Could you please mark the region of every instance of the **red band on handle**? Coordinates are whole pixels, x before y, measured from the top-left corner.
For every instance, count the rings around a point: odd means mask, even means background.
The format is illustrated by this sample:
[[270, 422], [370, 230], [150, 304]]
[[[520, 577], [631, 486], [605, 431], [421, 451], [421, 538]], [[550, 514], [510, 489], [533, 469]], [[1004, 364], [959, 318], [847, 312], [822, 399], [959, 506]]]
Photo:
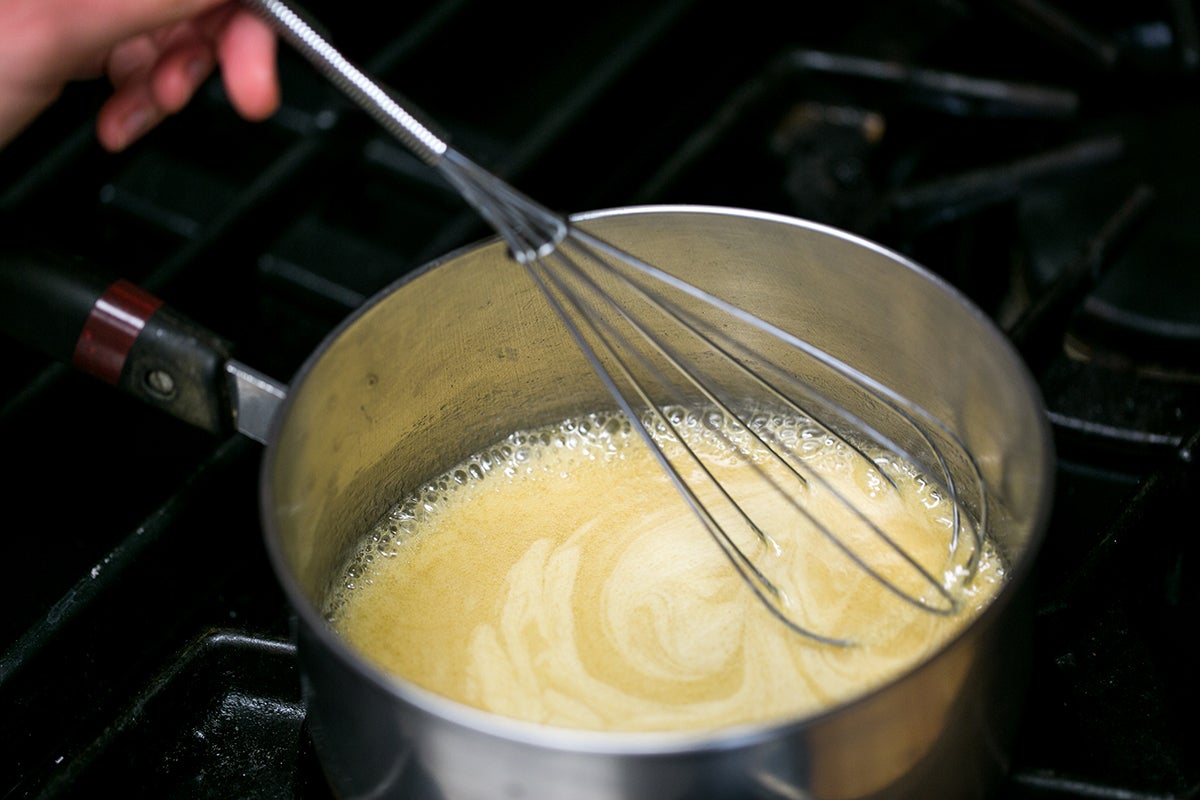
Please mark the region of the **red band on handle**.
[[162, 301], [137, 286], [122, 279], [115, 282], [96, 300], [77, 341], [72, 361], [73, 365], [111, 384], [118, 383], [127, 355], [150, 316], [162, 305]]

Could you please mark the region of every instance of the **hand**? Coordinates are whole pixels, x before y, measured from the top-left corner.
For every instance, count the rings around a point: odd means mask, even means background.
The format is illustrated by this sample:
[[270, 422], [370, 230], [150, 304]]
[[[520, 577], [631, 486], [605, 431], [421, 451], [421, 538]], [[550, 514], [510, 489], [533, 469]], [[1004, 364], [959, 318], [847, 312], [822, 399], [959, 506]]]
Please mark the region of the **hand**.
[[219, 63], [227, 94], [236, 110], [249, 120], [268, 118], [279, 105], [279, 91], [275, 60], [275, 38], [268, 25], [251, 12], [228, 0], [0, 0], [0, 148], [10, 141], [57, 99], [68, 82], [108, 76], [115, 90], [97, 116], [97, 136], [104, 147], [113, 152], [123, 149], [168, 116], [182, 108]]

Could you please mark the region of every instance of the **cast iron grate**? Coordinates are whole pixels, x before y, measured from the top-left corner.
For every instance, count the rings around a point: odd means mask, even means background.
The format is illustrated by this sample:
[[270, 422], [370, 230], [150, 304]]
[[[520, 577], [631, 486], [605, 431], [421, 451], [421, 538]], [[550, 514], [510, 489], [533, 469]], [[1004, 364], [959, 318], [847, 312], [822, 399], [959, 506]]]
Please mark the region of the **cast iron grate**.
[[[1190, 457], [1199, 420], [1193, 269], [1197, 244], [1190, 227], [1200, 169], [1188, 146], [1200, 118], [1190, 107], [1199, 63], [1193, 4], [1183, 1], [1119, 10], [1072, 2], [906, 0], [810, 9], [804, 25], [782, 24], [770, 14], [730, 14], [711, 2], [615, 3], [592, 9], [592, 25], [516, 64], [493, 34], [516, 21], [491, 3], [404, 3], [389, 24], [363, 25], [348, 4], [307, 4], [356, 53], [452, 129], [458, 142], [538, 197], [571, 211], [637, 202], [713, 202], [797, 214], [848, 228], [908, 254], [954, 283], [1011, 332], [1039, 376], [1061, 450], [1055, 521], [1040, 572], [1034, 680], [1004, 800], [1091, 798], [1174, 800], [1198, 796], [1200, 755], [1191, 726], [1200, 709], [1192, 679], [1200, 666], [1183, 636], [1197, 625], [1196, 539], [1174, 525], [1198, 487]], [[0, 440], [16, 470], [4, 492], [10, 528], [0, 558], [15, 574], [0, 596], [0, 739], [7, 741], [0, 786], [5, 797], [54, 797], [111, 791], [157, 796], [326, 797], [306, 733], [285, 604], [261, 549], [256, 507], [258, 447], [246, 441], [215, 442], [6, 343]], [[0, 211], [58, 246], [141, 283], [237, 344], [240, 359], [284, 379], [351, 308], [412, 268], [486, 232], [449, 192], [347, 108], [301, 64], [282, 53], [286, 106], [270, 124], [252, 127], [233, 117], [215, 81], [191, 108], [136, 149], [116, 158], [98, 151], [88, 121], [102, 92], [82, 86], [0, 157]]]

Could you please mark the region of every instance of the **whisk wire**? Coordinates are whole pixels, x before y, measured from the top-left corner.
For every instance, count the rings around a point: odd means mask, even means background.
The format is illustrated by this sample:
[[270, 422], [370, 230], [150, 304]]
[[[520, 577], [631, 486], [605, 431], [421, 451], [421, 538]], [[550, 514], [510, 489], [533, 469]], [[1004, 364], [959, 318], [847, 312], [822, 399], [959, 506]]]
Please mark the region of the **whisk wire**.
[[548, 255], [567, 237], [569, 228], [566, 220], [499, 179], [457, 150], [449, 147], [435, 166], [460, 194], [505, 240], [515, 260], [523, 264]]
[[[618, 386], [613, 372], [603, 365], [602, 358], [575, 320], [580, 318], [586, 327], [598, 336], [598, 342], [613, 359], [620, 374], [632, 387], [649, 415], [677, 433], [679, 445], [751, 529], [763, 540], [769, 540], [713, 475], [671, 421], [647, 394], [642, 384], [634, 378], [627, 364], [618, 354], [618, 347], [599, 331], [604, 326], [594, 316], [583, 314], [583, 303], [575, 292], [566, 285], [561, 277], [539, 260], [525, 262], [525, 267], [573, 339], [641, 439], [650, 447], [650, 451], [683, 499], [751, 590], [771, 613], [794, 632], [824, 644], [843, 647], [855, 644], [852, 640], [820, 634], [806, 627], [784, 612], [788, 599], [775, 582], [771, 581], [739, 547], [671, 461], [627, 396]], [[572, 315], [563, 304], [563, 298], [576, 311]]]
[[[715, 382], [700, 377], [707, 373], [688, 367], [686, 358], [633, 313], [629, 305], [615, 303], [577, 261], [565, 256], [565, 242], [552, 254], [560, 267], [581, 282], [595, 298], [629, 325], [641, 343], [662, 355], [676, 372], [686, 378], [725, 419], [739, 421], [741, 429], [773, 455], [785, 470], [803, 484], [814, 481], [839, 501], [918, 576], [922, 585], [936, 593], [944, 604], [931, 605], [926, 595], [909, 592], [882, 574], [801, 502], [797, 495], [751, 458], [749, 448], [733, 441], [723, 427], [705, 421], [706, 427], [741, 457], [772, 490], [863, 571], [906, 602], [935, 613], [948, 614], [958, 611], [958, 602], [948, 589], [888, 533], [800, 458], [797, 452], [769, 431], [745, 424], [721, 394]], [[778, 548], [778, 542], [765, 533], [687, 444], [684, 433], [669, 417], [662, 414], [620, 354], [628, 353], [648, 369], [654, 369], [631, 339], [596, 313], [589, 313], [588, 302], [568, 286], [560, 274], [541, 263], [546, 279], [566, 298], [578, 316], [595, 333], [629, 385], [650, 411], [672, 430], [689, 457], [759, 540]], [[714, 353], [770, 392], [796, 415], [813, 420], [813, 416], [778, 388], [745, 366], [717, 337], [700, 331], [697, 319], [658, 293], [632, 283], [629, 288]], [[701, 515], [736, 565], [748, 560], [705, 508]], [[752, 565], [755, 580], [764, 584], [769, 597], [786, 608], [789, 594], [774, 580]], [[615, 268], [593, 251], [570, 248], [611, 275]], [[795, 630], [825, 641], [830, 640], [796, 624], [778, 607], [773, 609]], [[590, 350], [576, 324], [563, 319], [577, 344]], [[644, 440], [665, 459], [661, 444], [641, 428]], [[857, 446], [838, 436], [857, 455], [874, 466], [874, 462]], [[673, 384], [658, 373], [654, 385], [667, 387]], [[686, 405], [688, 399], [677, 393], [672, 398], [678, 405]], [[620, 393], [612, 380], [605, 381], [612, 393]], [[598, 360], [592, 361], [593, 369], [607, 370]], [[570, 241], [585, 235], [572, 230]], [[876, 471], [896, 486], [881, 468]], [[556, 311], [563, 317], [562, 306], [556, 304]], [[829, 426], [816, 422], [834, 436]], [[638, 261], [626, 253], [621, 258]]]
[[[649, 288], [652, 283], [669, 286], [771, 337], [784, 341], [838, 375], [861, 387], [876, 400], [885, 404], [921, 441], [934, 462], [934, 471], [941, 477], [936, 481], [951, 500], [953, 538], [951, 552], [959, 545], [959, 534], [965, 528], [971, 529], [973, 550], [965, 567], [967, 580], [974, 575], [982, 550], [982, 531], [986, 529], [986, 503], [980, 503], [979, 527], [963, 526], [954, 475], [941, 449], [930, 440], [930, 431], [937, 431], [965, 461], [965, 471], [974, 477], [976, 490], [981, 498], [987, 495], [982, 474], [974, 458], [960, 438], [932, 413], [844, 361], [756, 315], [573, 226], [570, 238], [583, 244], [582, 252], [603, 253], [608, 258], [595, 260], [609, 270], [618, 263], [651, 280], [636, 282], [628, 275], [621, 276], [649, 302], [660, 304], [680, 324], [689, 326], [697, 337], [716, 348], [749, 377], [797, 413], [812, 419], [868, 461], [874, 461], [854, 443], [839, 435], [808, 408], [794, 404], [788, 394], [771, 385], [760, 373], [745, 367], [744, 360], [751, 360], [772, 372], [795, 391], [818, 401], [823, 408], [836, 408], [849, 426], [896, 456], [915, 465], [923, 461], [863, 417], [799, 380], [793, 372], [751, 350], [745, 340], [720, 333], [712, 324], [666, 299], [664, 294]], [[740, 360], [717, 345], [717, 339], [744, 353]], [[881, 469], [880, 474], [894, 486], [890, 477]]]
[[[927, 410], [844, 361], [756, 315], [587, 233], [522, 193], [457, 150], [400, 104], [399, 97], [351, 64], [282, 0], [243, 0], [258, 11], [328, 79], [419, 158], [436, 169], [503, 239], [514, 259], [526, 269], [604, 385], [695, 514], [760, 601], [791, 629], [824, 644], [847, 646], [854, 640], [813, 631], [790, 614], [788, 593], [753, 561], [676, 467], [650, 431], [647, 418], [665, 435], [668, 430], [745, 528], [769, 549], [780, 547], [713, 474], [645, 383], [667, 390], [681, 407], [689, 405], [677, 384], [681, 380], [700, 393], [725, 421], [760, 443], [801, 486], [815, 484], [829, 491], [947, 603], [932, 606], [923, 592], [909, 593], [879, 572], [810, 511], [719, 424], [705, 417], [704, 426], [735, 452], [856, 565], [896, 595], [925, 610], [943, 615], [958, 609], [956, 597], [893, 538], [805, 463], [801, 454], [769, 430], [749, 424], [733, 410], [742, 398], [728, 397], [717, 381], [706, 379], [640, 315], [615, 302], [586, 267], [594, 267], [609, 281], [615, 280], [679, 332], [700, 342], [704, 351], [752, 383], [756, 390], [835, 437], [895, 489], [896, 484], [884, 466], [892, 457], [932, 472], [929, 481], [951, 506], [951, 556], [959, 549], [961, 529], [972, 530], [974, 546], [965, 564], [966, 580], [973, 576], [980, 559], [987, 512], [986, 492], [979, 466], [957, 435]], [[910, 429], [933, 464], [917, 457], [858, 414], [751, 347], [745, 337], [734, 336], [667, 296], [665, 289], [726, 316], [732, 324], [784, 343], [857, 389], [869, 407], [877, 404], [890, 411]], [[975, 482], [978, 526], [965, 525], [954, 474], [934, 436], [951, 447]], [[874, 458], [840, 432], [844, 430], [812, 412], [812, 404], [830, 412], [885, 453]], [[622, 332], [612, 319], [621, 319], [633, 334]], [[651, 376], [652, 381], [640, 381], [635, 373]]]

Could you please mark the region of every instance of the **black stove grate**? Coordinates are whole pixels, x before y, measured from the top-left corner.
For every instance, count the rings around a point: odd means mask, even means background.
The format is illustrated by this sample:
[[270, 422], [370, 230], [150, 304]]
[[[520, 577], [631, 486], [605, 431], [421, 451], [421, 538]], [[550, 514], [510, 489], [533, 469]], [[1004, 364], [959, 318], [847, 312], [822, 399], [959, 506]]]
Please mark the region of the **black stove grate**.
[[[1060, 451], [1055, 515], [1039, 573], [1034, 672], [1004, 800], [1087, 798], [1174, 799], [1200, 797], [1198, 662], [1186, 635], [1197, 623], [1196, 543], [1187, 503], [1198, 487], [1192, 459], [1199, 422], [1194, 217], [1200, 166], [1194, 155], [1197, 38], [1193, 3], [1183, 0], [1113, 11], [1084, 3], [930, 0], [812, 5], [797, 21], [704, 2], [617, 3], [588, 7], [589, 26], [562, 28], [557, 15], [518, 17], [510, 7], [467, 0], [402, 4], [385, 23], [364, 25], [354, 4], [308, 3], [339, 43], [447, 126], [460, 147], [550, 205], [575, 210], [648, 202], [718, 203], [794, 214], [844, 227], [908, 254], [962, 289], [1013, 336], [1040, 380]], [[286, 607], [263, 553], [256, 512], [259, 447], [245, 440], [214, 441], [6, 341], [0, 438], [12, 467], [3, 492], [10, 526], [0, 551], [9, 574], [0, 602], [0, 735], [6, 743], [0, 785], [6, 797], [59, 797], [115, 791], [150, 796], [328, 797], [307, 737]], [[0, 157], [0, 211], [14, 224], [160, 294], [176, 308], [236, 343], [239, 359], [281, 379], [290, 376], [326, 333], [371, 294], [433, 257], [487, 233], [446, 187], [341, 100], [289, 52], [281, 52], [285, 108], [261, 126], [236, 120], [215, 81], [187, 110], [124, 155], [102, 154], [89, 127], [101, 88], [80, 85]], [[507, 48], [518, 34], [541, 45], [514, 58]]]

